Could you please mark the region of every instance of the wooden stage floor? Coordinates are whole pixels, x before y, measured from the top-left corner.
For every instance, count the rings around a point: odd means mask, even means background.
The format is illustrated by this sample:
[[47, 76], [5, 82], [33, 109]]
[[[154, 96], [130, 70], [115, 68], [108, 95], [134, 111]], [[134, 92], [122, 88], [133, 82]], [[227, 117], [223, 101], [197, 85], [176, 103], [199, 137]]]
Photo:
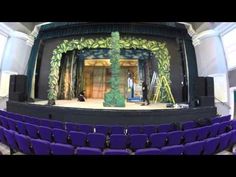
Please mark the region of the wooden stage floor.
[[[166, 107], [166, 103], [151, 103], [150, 105], [142, 106], [141, 107], [142, 102], [126, 102], [126, 106], [124, 107], [104, 107], [103, 104], [103, 99], [88, 99], [84, 102], [80, 102], [76, 100], [78, 99], [75, 99], [71, 100], [56, 100], [56, 105], [53, 106], [58, 107], [65, 107], [76, 108], [80, 108], [99, 109], [108, 109], [127, 110], [147, 110], [166, 109], [181, 109], [176, 107], [168, 108]], [[47, 105], [48, 100], [43, 100], [45, 101], [36, 101], [32, 104], [43, 105]]]

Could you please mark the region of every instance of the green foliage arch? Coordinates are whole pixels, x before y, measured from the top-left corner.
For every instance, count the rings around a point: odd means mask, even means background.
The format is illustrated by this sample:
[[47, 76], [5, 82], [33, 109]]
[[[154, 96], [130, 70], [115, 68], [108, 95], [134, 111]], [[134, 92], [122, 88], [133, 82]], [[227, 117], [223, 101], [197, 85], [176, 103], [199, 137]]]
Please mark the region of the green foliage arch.
[[[98, 48], [111, 48], [111, 37], [103, 38], [94, 38], [96, 39], [89, 38], [85, 38], [81, 38], [76, 40], [74, 39], [70, 41], [65, 40], [60, 44], [53, 51], [53, 55], [50, 62], [51, 68], [50, 66], [50, 71], [48, 83], [49, 84], [48, 97], [48, 104], [51, 105], [54, 103], [57, 98], [58, 88], [59, 73], [59, 69], [61, 62], [62, 54], [76, 49], [81, 50], [85, 48], [89, 48], [93, 49]], [[119, 39], [120, 48], [129, 49], [133, 48], [134, 49], [146, 49], [151, 51], [154, 55], [157, 61], [158, 73], [159, 77], [164, 76], [167, 80], [170, 85], [170, 56], [167, 48], [165, 43], [157, 42], [158, 41], [149, 40], [141, 38], [129, 37], [124, 37]], [[171, 100], [163, 87], [166, 86], [162, 86], [160, 94], [160, 102], [170, 102]]]

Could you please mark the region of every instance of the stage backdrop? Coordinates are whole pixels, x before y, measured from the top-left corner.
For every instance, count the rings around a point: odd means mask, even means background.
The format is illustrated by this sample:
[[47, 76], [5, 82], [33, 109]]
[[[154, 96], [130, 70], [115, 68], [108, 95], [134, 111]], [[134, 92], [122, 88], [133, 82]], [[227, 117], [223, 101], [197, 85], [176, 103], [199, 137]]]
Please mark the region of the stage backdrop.
[[[186, 101], [183, 97], [183, 84], [185, 79], [186, 69], [183, 65], [186, 65], [185, 57], [180, 49], [179, 39], [183, 39], [186, 43], [186, 47], [188, 51], [186, 51], [188, 61], [187, 65], [191, 70], [189, 68], [189, 75], [190, 79], [197, 77], [197, 69], [195, 55], [191, 41], [188, 36], [186, 30], [182, 29], [178, 29], [172, 28], [164, 31], [162, 25], [162, 28], [157, 35], [147, 31], [146, 33], [140, 33], [137, 36], [138, 30], [131, 33], [129, 29], [126, 35], [122, 27], [123, 33], [122, 31], [121, 36], [133, 36], [139, 38], [145, 38], [148, 40], [153, 40], [165, 43], [170, 55], [170, 71], [171, 89], [175, 99], [177, 103], [178, 102]], [[36, 70], [35, 93], [36, 98], [47, 99], [48, 89], [48, 79], [50, 68], [50, 62], [52, 55], [53, 50], [60, 44], [65, 40], [79, 39], [84, 36], [91, 38], [104, 37], [109, 37], [111, 34], [104, 34], [104, 32], [93, 34], [93, 32], [89, 33], [85, 35], [75, 35], [63, 37], [59, 37], [59, 35], [53, 35], [53, 31], [52, 29], [46, 37], [42, 35], [40, 41], [38, 38], [36, 41], [36, 48], [38, 49]], [[29, 65], [31, 62], [32, 64], [34, 49], [31, 54], [31, 61], [29, 61]], [[190, 80], [190, 93], [192, 89], [192, 84]], [[149, 24], [143, 26], [147, 28], [150, 28]], [[32, 68], [27, 71], [30, 77], [30, 71]], [[133, 25], [134, 30], [136, 25]], [[151, 28], [153, 31], [153, 25]], [[56, 30], [55, 33], [59, 33]], [[38, 47], [37, 45], [37, 41], [38, 39]], [[47, 37], [51, 35], [52, 37]], [[147, 34], [150, 33], [150, 35]]]

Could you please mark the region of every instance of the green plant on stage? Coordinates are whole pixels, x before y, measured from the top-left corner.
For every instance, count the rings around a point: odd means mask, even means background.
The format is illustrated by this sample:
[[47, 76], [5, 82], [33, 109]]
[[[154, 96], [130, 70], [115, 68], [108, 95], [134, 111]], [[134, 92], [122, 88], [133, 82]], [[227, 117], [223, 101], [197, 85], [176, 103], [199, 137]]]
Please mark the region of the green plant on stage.
[[111, 90], [107, 93], [105, 94], [104, 101], [103, 105], [107, 107], [125, 107], [125, 101], [124, 97], [120, 92], [119, 88], [120, 84], [120, 45], [119, 43], [120, 37], [118, 32], [113, 32], [112, 35], [112, 44], [110, 53], [111, 71], [112, 75], [110, 81]]

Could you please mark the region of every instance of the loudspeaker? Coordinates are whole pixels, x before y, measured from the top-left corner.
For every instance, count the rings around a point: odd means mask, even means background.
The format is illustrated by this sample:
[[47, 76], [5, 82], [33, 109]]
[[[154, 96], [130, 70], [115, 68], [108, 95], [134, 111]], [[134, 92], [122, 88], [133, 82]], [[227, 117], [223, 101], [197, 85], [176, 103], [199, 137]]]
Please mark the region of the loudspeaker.
[[18, 101], [24, 101], [26, 100], [27, 90], [26, 92], [27, 84], [26, 86], [27, 82], [27, 76], [23, 75], [11, 75], [10, 77], [9, 94], [9, 100]]
[[196, 97], [202, 96], [206, 96], [205, 91], [206, 90], [205, 77], [198, 77], [195, 79], [195, 83], [194, 92]]
[[214, 97], [212, 96], [200, 96], [199, 99], [199, 106], [215, 106], [214, 99]]
[[206, 84], [205, 82], [206, 87], [206, 91], [204, 92], [206, 92], [206, 96], [213, 96], [214, 98], [214, 81], [213, 77], [206, 77], [205, 80]]

